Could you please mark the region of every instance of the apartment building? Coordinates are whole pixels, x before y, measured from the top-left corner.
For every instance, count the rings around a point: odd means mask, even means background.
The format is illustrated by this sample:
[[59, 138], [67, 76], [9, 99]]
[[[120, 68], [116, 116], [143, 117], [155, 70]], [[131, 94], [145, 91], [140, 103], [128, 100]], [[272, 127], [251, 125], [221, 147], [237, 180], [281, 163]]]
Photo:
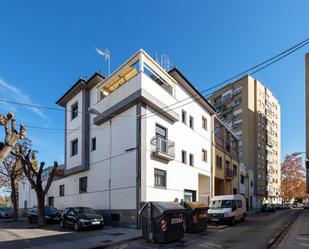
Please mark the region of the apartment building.
[[306, 177], [307, 193], [309, 193], [309, 53], [307, 53], [306, 56], [306, 63], [305, 61], [306, 67]]
[[215, 114], [213, 118], [214, 122], [214, 132], [213, 155], [212, 171], [213, 173], [212, 180], [213, 191], [212, 195], [222, 195], [239, 194], [239, 167], [238, 144], [238, 139], [236, 135], [235, 135]]
[[[53, 182], [47, 196], [47, 200], [53, 200], [53, 205], [60, 209], [70, 206], [89, 206], [97, 210], [105, 216], [107, 223], [111, 218], [118, 220], [122, 226], [136, 226], [138, 222], [138, 211], [142, 202], [149, 201], [172, 201], [177, 200], [202, 201], [207, 203], [211, 192], [211, 152], [212, 128], [211, 119], [215, 112], [214, 108], [179, 71], [175, 68], [168, 72], [161, 68], [144, 50], [139, 50], [108, 77], [96, 72], [90, 79], [79, 79], [56, 103], [65, 109], [65, 178], [59, 179]], [[29, 206], [36, 203], [33, 197]]]
[[280, 193], [280, 176], [281, 172], [280, 161], [280, 106], [278, 100], [273, 96], [272, 92], [259, 81], [250, 76], [245, 76], [239, 80], [222, 88], [213, 94], [210, 98], [211, 103], [213, 104], [219, 113], [219, 117], [235, 132], [239, 139], [239, 158], [241, 163], [250, 170], [252, 170], [254, 175], [253, 182], [254, 196], [250, 197], [250, 201], [249, 205], [255, 208], [259, 208], [264, 202], [278, 202]]

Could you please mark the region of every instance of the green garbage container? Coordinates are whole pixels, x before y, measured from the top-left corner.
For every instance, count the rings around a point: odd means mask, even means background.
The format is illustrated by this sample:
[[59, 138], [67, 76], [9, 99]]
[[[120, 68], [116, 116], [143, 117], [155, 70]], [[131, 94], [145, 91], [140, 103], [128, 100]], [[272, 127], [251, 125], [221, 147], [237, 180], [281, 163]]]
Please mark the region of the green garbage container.
[[174, 202], [148, 202], [143, 205], [140, 211], [140, 215], [143, 235], [147, 240], [156, 243], [169, 243], [183, 238], [184, 234], [183, 223], [185, 215], [185, 208], [179, 204]]
[[186, 210], [186, 213], [184, 225], [185, 232], [192, 233], [201, 232], [207, 230], [208, 216], [208, 206], [201, 202], [183, 202], [182, 204]]

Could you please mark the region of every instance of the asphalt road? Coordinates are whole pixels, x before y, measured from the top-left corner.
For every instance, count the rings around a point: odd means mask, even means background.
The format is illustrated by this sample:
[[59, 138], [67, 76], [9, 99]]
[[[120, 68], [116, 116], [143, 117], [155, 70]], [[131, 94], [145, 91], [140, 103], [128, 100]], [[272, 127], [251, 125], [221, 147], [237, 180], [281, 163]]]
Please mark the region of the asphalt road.
[[113, 249], [118, 249], [163, 248], [171, 249], [172, 248], [189, 248], [226, 249], [266, 249], [269, 241], [273, 238], [295, 213], [302, 212], [299, 210], [290, 209], [288, 210], [281, 210], [274, 213], [261, 213], [247, 218], [245, 222], [237, 224], [233, 227], [227, 226], [221, 229], [217, 229], [211, 228], [206, 232], [198, 234], [185, 234], [185, 237], [177, 242], [169, 244], [161, 245], [148, 243], [143, 239], [126, 243], [113, 247]]

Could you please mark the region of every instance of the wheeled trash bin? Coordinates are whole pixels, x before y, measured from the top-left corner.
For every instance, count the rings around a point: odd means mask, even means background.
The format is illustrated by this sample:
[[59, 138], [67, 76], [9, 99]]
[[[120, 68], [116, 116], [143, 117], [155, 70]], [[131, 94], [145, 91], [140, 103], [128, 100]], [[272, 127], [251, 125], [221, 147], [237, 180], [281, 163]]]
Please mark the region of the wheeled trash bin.
[[208, 206], [201, 202], [186, 202], [186, 201], [181, 204], [186, 208], [186, 214], [184, 222], [184, 226], [185, 232], [192, 233], [201, 232], [206, 230], [207, 229], [208, 217]]
[[184, 234], [183, 222], [185, 214], [185, 208], [179, 204], [174, 202], [148, 202], [143, 205], [139, 213], [140, 213], [141, 223], [143, 236], [148, 240], [155, 243], [169, 243], [183, 238]]

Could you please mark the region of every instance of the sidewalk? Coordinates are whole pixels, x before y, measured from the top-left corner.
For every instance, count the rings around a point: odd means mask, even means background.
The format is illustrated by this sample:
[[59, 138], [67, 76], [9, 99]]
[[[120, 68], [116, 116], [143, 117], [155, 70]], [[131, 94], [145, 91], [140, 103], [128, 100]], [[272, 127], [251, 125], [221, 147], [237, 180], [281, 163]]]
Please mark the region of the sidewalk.
[[291, 229], [283, 239], [277, 248], [280, 249], [302, 249], [309, 248], [309, 210], [303, 210], [301, 214], [298, 217], [291, 228]]
[[[103, 248], [127, 241], [133, 240], [137, 239], [141, 237], [141, 230], [126, 228], [119, 228], [105, 227], [102, 235], [86, 238], [74, 240], [69, 240], [65, 242], [63, 241], [56, 243], [49, 244], [42, 246], [42, 245], [35, 247], [32, 246], [28, 249], [56, 249], [54, 248], [61, 249], [92, 249]], [[24, 248], [27, 249], [29, 248]]]
[[69, 248], [78, 249], [87, 249], [102, 248], [119, 243], [140, 238], [142, 234], [141, 230], [129, 228], [118, 228], [106, 226], [102, 229], [81, 231], [77, 232], [71, 229], [63, 229], [58, 225], [49, 226], [42, 228], [38, 228], [29, 224], [23, 219], [17, 222], [10, 222], [10, 220], [0, 220], [0, 249], [10, 249], [14, 248], [25, 249], [31, 248], [40, 249], [71, 249]]

